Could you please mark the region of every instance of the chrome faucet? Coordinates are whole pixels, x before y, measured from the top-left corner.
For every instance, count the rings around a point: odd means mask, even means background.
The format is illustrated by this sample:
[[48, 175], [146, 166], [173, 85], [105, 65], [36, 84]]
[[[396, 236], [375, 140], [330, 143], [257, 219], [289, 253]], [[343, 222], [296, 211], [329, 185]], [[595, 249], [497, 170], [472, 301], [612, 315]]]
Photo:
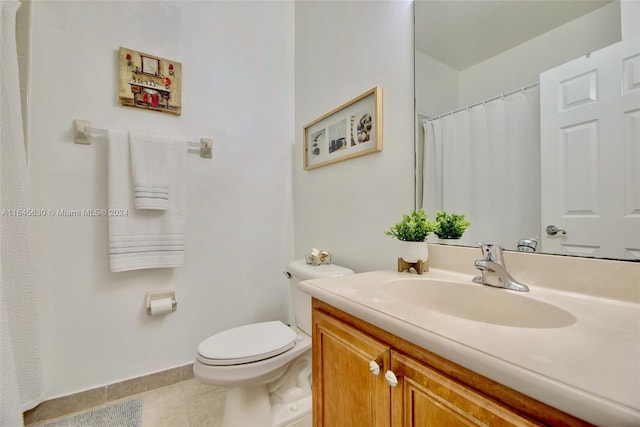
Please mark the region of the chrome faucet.
[[473, 278], [473, 282], [486, 285], [524, 292], [530, 291], [528, 287], [514, 279], [506, 270], [503, 255], [503, 249], [498, 245], [494, 243], [482, 243], [481, 248], [484, 258], [479, 260], [476, 260], [474, 264], [476, 268], [480, 270], [482, 275]]

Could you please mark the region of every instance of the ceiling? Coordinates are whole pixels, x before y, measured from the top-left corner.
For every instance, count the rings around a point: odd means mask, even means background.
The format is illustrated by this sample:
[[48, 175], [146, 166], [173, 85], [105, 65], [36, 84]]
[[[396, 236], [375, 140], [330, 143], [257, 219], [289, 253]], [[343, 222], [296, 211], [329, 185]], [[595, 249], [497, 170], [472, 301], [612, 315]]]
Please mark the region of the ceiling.
[[616, 0], [415, 0], [415, 48], [420, 51], [460, 71], [500, 53], [610, 3]]

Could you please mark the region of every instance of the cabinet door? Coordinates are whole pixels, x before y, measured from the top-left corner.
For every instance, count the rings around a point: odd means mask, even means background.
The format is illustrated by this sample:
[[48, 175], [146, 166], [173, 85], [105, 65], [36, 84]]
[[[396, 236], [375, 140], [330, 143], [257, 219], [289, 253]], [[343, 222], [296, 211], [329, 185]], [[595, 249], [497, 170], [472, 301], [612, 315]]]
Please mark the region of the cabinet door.
[[426, 366], [408, 357], [393, 351], [391, 360], [392, 370], [398, 378], [398, 385], [393, 389], [392, 396], [393, 426], [416, 427], [443, 426], [531, 426], [538, 425], [512, 411], [496, 402]]
[[[390, 388], [384, 379], [384, 371], [390, 367], [390, 351], [389, 347], [353, 328], [314, 309], [313, 314], [313, 421], [315, 427], [335, 427], [340, 426], [359, 427], [390, 427]], [[370, 361], [376, 361], [380, 367], [380, 374], [376, 376], [370, 370]]]

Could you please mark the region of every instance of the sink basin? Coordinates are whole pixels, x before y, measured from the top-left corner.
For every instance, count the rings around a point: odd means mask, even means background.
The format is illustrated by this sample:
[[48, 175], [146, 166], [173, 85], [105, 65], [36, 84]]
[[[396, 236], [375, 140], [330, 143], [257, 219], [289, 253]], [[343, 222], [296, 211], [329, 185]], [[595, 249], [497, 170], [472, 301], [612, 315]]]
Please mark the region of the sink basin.
[[505, 326], [525, 328], [556, 328], [565, 327], [575, 323], [576, 319], [571, 313], [554, 305], [531, 298], [527, 293], [521, 293], [509, 290], [487, 286], [421, 278], [391, 280], [383, 284], [383, 289], [385, 293], [394, 298], [415, 306], [469, 320]]

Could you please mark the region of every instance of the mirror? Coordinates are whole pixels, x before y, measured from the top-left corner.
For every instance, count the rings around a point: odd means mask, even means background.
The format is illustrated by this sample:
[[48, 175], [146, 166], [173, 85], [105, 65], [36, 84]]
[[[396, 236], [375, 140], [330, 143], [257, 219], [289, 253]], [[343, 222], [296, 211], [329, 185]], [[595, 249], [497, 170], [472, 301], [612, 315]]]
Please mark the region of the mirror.
[[[560, 109], [576, 111], [604, 93], [605, 89], [597, 76], [607, 73], [589, 71], [592, 62], [615, 63], [601, 53], [623, 43], [621, 8], [619, 0], [593, 1], [553, 0], [510, 1], [478, 0], [416, 0], [415, 6], [416, 207], [424, 207], [432, 220], [439, 209], [466, 215], [472, 225], [455, 245], [477, 246], [478, 241], [496, 241], [506, 249], [538, 252], [604, 258], [640, 260], [640, 190], [619, 190], [621, 204], [636, 203], [625, 220], [606, 223], [592, 221], [602, 213], [592, 205], [608, 205], [603, 194], [595, 194], [590, 188], [611, 188], [602, 183], [601, 145], [608, 144], [612, 137], [589, 140], [595, 119], [582, 119], [571, 126], [559, 123], [551, 112]], [[639, 153], [625, 160], [623, 146], [620, 164], [609, 169], [625, 169], [632, 187], [640, 184]], [[640, 84], [635, 80], [640, 72], [640, 56], [634, 53], [631, 66], [634, 102], [640, 102]], [[640, 103], [632, 112], [631, 138], [640, 139]], [[615, 231], [625, 242], [604, 243]], [[563, 75], [565, 68], [586, 67], [584, 71]], [[549, 135], [566, 139], [549, 148]], [[577, 237], [579, 228], [593, 240], [583, 242]], [[617, 124], [617, 139], [630, 139]], [[640, 151], [638, 142], [628, 142], [632, 151]], [[497, 115], [499, 126], [490, 120]], [[529, 147], [520, 153], [519, 146]]]

